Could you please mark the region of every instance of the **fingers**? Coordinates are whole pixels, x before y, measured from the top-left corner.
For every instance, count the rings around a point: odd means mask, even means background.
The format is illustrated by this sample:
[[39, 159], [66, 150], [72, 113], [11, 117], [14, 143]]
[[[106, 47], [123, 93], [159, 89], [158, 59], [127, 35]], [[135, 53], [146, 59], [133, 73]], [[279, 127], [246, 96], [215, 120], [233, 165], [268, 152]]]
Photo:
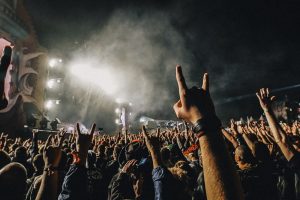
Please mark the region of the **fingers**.
[[96, 124], [94, 122], [90, 130], [90, 135], [93, 136], [96, 126]]
[[261, 101], [262, 101], [261, 95], [257, 92], [256, 95], [260, 102]]
[[81, 134], [80, 127], [79, 123], [76, 123], [76, 128], [78, 136], [79, 135]]
[[63, 129], [61, 132], [60, 138], [59, 142], [58, 147], [61, 148], [64, 140], [66, 131]]
[[149, 136], [148, 135], [146, 129], [146, 128], [143, 124], [142, 129], [142, 133], [145, 139], [146, 137], [148, 139]]
[[266, 88], [266, 96], [269, 97], [269, 88]]
[[202, 85], [202, 89], [208, 93], [209, 93], [209, 78], [208, 73], [205, 73], [203, 77]]
[[46, 150], [50, 144], [52, 137], [52, 135], [49, 135], [46, 141], [45, 145], [44, 150]]
[[159, 138], [160, 134], [160, 128], [157, 128], [156, 135], [157, 138]]
[[274, 96], [273, 96], [269, 99], [272, 101], [273, 101], [277, 98]]
[[187, 90], [187, 86], [185, 82], [184, 75], [183, 77], [182, 69], [180, 65], [177, 65], [176, 68], [176, 79], [178, 84], [180, 99], [183, 105], [185, 106], [185, 97]]

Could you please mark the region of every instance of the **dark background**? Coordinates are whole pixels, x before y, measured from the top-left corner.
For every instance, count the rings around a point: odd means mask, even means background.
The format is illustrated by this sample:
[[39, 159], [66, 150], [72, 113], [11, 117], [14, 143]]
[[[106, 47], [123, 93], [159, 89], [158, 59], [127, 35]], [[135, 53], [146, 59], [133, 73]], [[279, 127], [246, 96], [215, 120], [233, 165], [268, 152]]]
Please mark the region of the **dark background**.
[[[258, 115], [260, 112], [254, 92], [261, 87], [268, 87], [272, 89], [299, 84], [300, 60], [300, 28], [300, 2], [296, 0], [248, 1], [201, 1], [197, 0], [173, 1], [155, 1], [135, 0], [131, 1], [119, 0], [112, 1], [108, 0], [37, 0], [25, 0], [26, 4], [32, 17], [41, 44], [53, 52], [67, 56], [68, 52], [76, 49], [78, 44], [82, 44], [94, 33], [101, 30], [116, 9], [133, 10], [139, 15], [156, 11], [166, 13], [170, 20], [172, 25], [184, 39], [185, 47], [189, 49], [189, 56], [191, 56], [191, 67], [188, 73], [190, 84], [200, 84], [201, 74], [206, 71], [210, 73], [213, 99], [217, 102], [217, 112], [224, 119], [242, 116], [249, 114]], [[168, 82], [162, 82], [174, 94], [166, 101], [166, 105], [162, 108], [142, 113], [154, 118], [167, 119], [174, 119], [175, 116], [171, 108], [177, 97], [177, 87], [174, 74], [169, 74]], [[279, 97], [289, 93], [296, 100], [299, 96], [299, 87], [290, 90], [276, 93]], [[252, 94], [254, 96], [224, 104], [228, 98], [246, 94]], [[153, 70], [158, 72], [165, 66], [153, 66]]]

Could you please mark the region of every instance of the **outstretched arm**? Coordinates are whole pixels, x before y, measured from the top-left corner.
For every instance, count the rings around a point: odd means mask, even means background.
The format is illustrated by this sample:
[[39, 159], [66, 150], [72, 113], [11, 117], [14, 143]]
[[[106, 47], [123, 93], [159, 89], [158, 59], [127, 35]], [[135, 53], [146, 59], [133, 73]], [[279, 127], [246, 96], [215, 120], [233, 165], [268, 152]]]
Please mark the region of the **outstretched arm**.
[[39, 189], [38, 193], [36, 197], [36, 200], [52, 200], [57, 199], [58, 183], [58, 173], [57, 168], [60, 161], [61, 155], [61, 150], [59, 146], [58, 147], [54, 146], [49, 146], [51, 138], [51, 134], [47, 140], [44, 148], [43, 157], [45, 164], [44, 172], [43, 172], [41, 185]]
[[232, 200], [239, 199], [243, 199], [242, 188], [233, 163], [226, 148], [222, 135], [220, 124], [215, 114], [214, 106], [209, 94], [208, 74], [204, 74], [202, 88], [195, 87], [188, 89], [180, 66], [176, 66], [176, 74], [179, 90], [180, 100], [173, 107], [178, 118], [188, 121], [194, 124], [194, 126], [201, 123], [203, 125], [199, 132], [200, 134], [200, 146], [203, 157], [202, 158], [205, 185], [206, 187], [207, 199], [211, 200], [224, 199]]
[[285, 157], [288, 161], [294, 156], [295, 152], [295, 150], [291, 143], [287, 140], [287, 135], [278, 122], [271, 107], [271, 104], [275, 97], [274, 96], [270, 97], [268, 88], [263, 88], [257, 93], [256, 94], [260, 103], [260, 105], [264, 112], [268, 122], [270, 129], [270, 130], [274, 137], [275, 141], [278, 145]]

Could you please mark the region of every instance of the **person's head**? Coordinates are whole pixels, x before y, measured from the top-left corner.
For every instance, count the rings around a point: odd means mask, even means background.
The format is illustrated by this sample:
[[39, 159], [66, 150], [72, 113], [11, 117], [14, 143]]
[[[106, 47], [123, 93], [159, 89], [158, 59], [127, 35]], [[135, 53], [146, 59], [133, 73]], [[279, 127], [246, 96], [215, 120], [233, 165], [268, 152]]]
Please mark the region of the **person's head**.
[[0, 150], [0, 169], [3, 168], [3, 167], [11, 162], [11, 159], [8, 153], [4, 151]]
[[179, 181], [178, 182], [182, 189], [183, 190], [178, 193], [183, 195], [181, 196], [189, 196], [191, 197], [196, 186], [197, 177], [194, 171], [191, 167], [188, 162], [184, 161], [179, 161], [173, 166], [175, 167], [169, 168], [169, 169], [175, 179]]
[[170, 159], [169, 159], [172, 166], [174, 166], [177, 162], [181, 160], [185, 160], [185, 159], [181, 151], [178, 146], [179, 145], [173, 144], [169, 145], [168, 147], [170, 151]]
[[92, 168], [94, 165], [96, 161], [96, 155], [93, 151], [89, 150], [88, 152], [87, 161], [87, 168]]
[[16, 161], [22, 162], [27, 160], [27, 152], [25, 147], [21, 146], [17, 148], [16, 149], [14, 153], [14, 156]]
[[105, 157], [110, 160], [112, 157], [113, 149], [107, 146], [106, 145], [105, 152]]
[[251, 153], [245, 146], [241, 145], [235, 149], [235, 160], [239, 168], [242, 170], [249, 166], [250, 166], [254, 163], [254, 159], [252, 154]]
[[42, 154], [38, 154], [34, 156], [33, 161], [32, 163], [35, 170], [35, 171], [40, 172], [43, 170], [44, 166], [44, 162]]
[[19, 163], [13, 162], [3, 167], [0, 171], [0, 197], [7, 200], [22, 200], [25, 198], [26, 190], [26, 183], [27, 173], [25, 167]]
[[104, 156], [105, 154], [105, 145], [102, 144], [98, 146], [98, 152], [100, 156]]
[[113, 152], [112, 156], [113, 160], [117, 160], [119, 155], [122, 148], [122, 146], [118, 144], [114, 146]]
[[171, 166], [170, 161], [170, 151], [167, 147], [163, 147], [160, 152], [161, 154], [161, 158], [164, 165], [165, 166], [169, 167]]

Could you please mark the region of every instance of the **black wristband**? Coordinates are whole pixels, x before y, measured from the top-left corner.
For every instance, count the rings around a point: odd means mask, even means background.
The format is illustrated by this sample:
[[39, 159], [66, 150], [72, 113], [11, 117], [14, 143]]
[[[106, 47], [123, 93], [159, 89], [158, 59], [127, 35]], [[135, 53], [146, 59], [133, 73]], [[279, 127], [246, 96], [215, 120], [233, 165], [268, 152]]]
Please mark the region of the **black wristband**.
[[198, 133], [206, 131], [214, 130], [218, 130], [221, 126], [221, 123], [217, 116], [214, 116], [210, 117], [205, 117], [196, 121], [193, 125], [192, 129], [193, 133], [197, 134]]

